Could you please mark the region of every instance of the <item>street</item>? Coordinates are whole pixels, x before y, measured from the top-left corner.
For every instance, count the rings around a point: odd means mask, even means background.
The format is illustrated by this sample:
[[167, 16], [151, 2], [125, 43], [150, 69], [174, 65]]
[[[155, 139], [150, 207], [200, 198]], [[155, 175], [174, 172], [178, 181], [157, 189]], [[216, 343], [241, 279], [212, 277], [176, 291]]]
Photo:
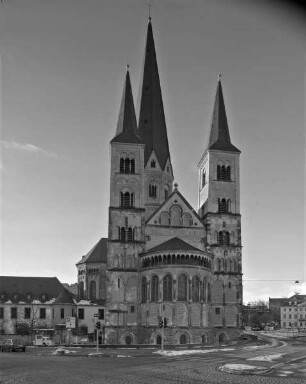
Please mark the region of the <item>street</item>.
[[[79, 383], [98, 384], [170, 383], [231, 383], [235, 384], [242, 383], [278, 384], [283, 382], [295, 384], [304, 383], [306, 378], [305, 365], [306, 358], [305, 343], [294, 345], [290, 342], [274, 340], [263, 337], [264, 344], [238, 347], [224, 346], [210, 349], [201, 354], [176, 356], [170, 357], [156, 354], [156, 349], [139, 350], [135, 349], [112, 349], [102, 350], [100, 355], [95, 355], [95, 349], [70, 348], [76, 352], [68, 355], [60, 356], [51, 355], [57, 348], [28, 348], [27, 352], [13, 353], [4, 352], [0, 354], [0, 366], [1, 370], [0, 379], [1, 384], [25, 384], [29, 383], [38, 384], [44, 383], [75, 384]], [[268, 368], [276, 367], [264, 375], [233, 374], [219, 371], [219, 367], [227, 363], [236, 364], [250, 364], [264, 366]], [[273, 362], [250, 360], [257, 357], [276, 355], [283, 355], [278, 360]], [[93, 357], [88, 357], [88, 353], [93, 353]]]

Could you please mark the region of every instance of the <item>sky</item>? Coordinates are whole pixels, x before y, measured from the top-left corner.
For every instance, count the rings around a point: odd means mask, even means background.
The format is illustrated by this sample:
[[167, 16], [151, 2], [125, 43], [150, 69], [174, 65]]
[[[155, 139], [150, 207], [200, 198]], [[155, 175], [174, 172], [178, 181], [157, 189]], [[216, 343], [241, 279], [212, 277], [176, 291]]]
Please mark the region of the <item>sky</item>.
[[[15, 276], [57, 276], [61, 282], [71, 284], [77, 281], [76, 263], [88, 252], [101, 237], [107, 237], [109, 194], [110, 156], [109, 143], [115, 132], [127, 64], [129, 64], [135, 105], [137, 101], [142, 70], [149, 9], [147, 0], [4, 0], [0, 5], [0, 170], [1, 174], [0, 207], [0, 274]], [[304, 124], [305, 84], [305, 12], [280, 1], [222, 0], [151, 0], [151, 13], [174, 175], [180, 191], [197, 211], [198, 164], [207, 144], [218, 75], [222, 73], [222, 83], [232, 143], [241, 150], [240, 163], [244, 298], [245, 302], [290, 295], [295, 290], [306, 294], [305, 275], [305, 148]]]

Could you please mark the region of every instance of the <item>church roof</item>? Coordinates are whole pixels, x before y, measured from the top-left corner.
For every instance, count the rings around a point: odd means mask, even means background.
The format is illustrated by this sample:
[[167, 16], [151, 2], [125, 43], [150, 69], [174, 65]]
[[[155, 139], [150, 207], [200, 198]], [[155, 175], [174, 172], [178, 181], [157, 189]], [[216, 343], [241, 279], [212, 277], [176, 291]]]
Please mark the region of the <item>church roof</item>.
[[82, 264], [85, 263], [105, 263], [107, 260], [107, 243], [108, 239], [106, 238], [101, 238], [97, 244], [84, 256], [82, 258], [76, 265]]
[[193, 246], [188, 243], [177, 237], [175, 237], [155, 247], [148, 250], [144, 253], [150, 253], [164, 251], [179, 251], [177, 250], [183, 251], [204, 252], [204, 251]]
[[223, 94], [221, 81], [219, 77], [217, 88], [214, 105], [211, 127], [208, 147], [207, 149], [235, 152], [239, 152], [241, 151], [231, 143], [228, 125]]
[[14, 295], [18, 295], [18, 301], [24, 300], [27, 301], [26, 295], [31, 295], [31, 300], [36, 299], [42, 300], [42, 294], [46, 295], [46, 300], [58, 297], [64, 288], [60, 281], [55, 277], [29, 277], [7, 276], [0, 276], [0, 292], [5, 293], [5, 300], [13, 298]]
[[162, 169], [165, 168], [167, 160], [170, 156], [167, 134], [163, 103], [156, 54], [151, 21], [149, 21], [147, 33], [147, 37], [142, 84], [140, 88], [141, 93], [140, 96], [139, 120], [138, 125], [139, 133], [142, 138], [145, 145], [144, 162], [147, 163], [153, 150], [155, 152], [158, 161]]
[[115, 137], [110, 142], [131, 143], [142, 144], [142, 140], [138, 137], [137, 132], [137, 126], [135, 110], [134, 105], [131, 85], [129, 71], [127, 70], [120, 108]]

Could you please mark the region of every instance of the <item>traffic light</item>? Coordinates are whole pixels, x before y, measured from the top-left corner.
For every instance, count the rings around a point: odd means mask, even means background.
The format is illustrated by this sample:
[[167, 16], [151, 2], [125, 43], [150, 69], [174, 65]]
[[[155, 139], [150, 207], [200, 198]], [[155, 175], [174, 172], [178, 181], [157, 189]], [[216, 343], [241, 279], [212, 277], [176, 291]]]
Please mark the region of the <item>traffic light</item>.
[[96, 324], [96, 328], [99, 329], [101, 328], [101, 323], [99, 320]]
[[167, 326], [167, 318], [164, 318], [164, 328], [168, 327]]
[[159, 327], [162, 328], [163, 328], [164, 324], [163, 320], [160, 320], [159, 323]]

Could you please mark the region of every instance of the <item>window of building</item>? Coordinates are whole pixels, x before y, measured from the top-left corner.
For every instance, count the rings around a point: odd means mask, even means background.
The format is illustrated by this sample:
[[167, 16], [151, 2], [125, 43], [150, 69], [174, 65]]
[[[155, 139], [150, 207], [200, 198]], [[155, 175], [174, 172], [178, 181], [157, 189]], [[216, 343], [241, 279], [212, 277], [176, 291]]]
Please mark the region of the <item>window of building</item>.
[[186, 301], [187, 299], [187, 276], [184, 274], [183, 274], [178, 277], [178, 301]]
[[159, 287], [159, 281], [158, 276], [154, 275], [152, 278], [151, 283], [151, 301], [153, 302], [157, 302], [159, 298], [158, 299]]
[[135, 306], [131, 306], [130, 308], [130, 312], [133, 313], [135, 312]]
[[206, 174], [204, 170], [202, 173], [202, 188], [205, 186], [206, 182]]
[[104, 318], [105, 315], [104, 308], [100, 308], [99, 310], [98, 308], [98, 316], [99, 320], [104, 320], [105, 316]]
[[218, 209], [219, 213], [226, 213], [227, 211], [227, 202], [225, 198], [221, 198], [223, 199], [218, 199]]
[[26, 319], [30, 319], [31, 317], [31, 309], [30, 307], [26, 307], [25, 309], [24, 307], [24, 318]]
[[130, 227], [129, 227], [127, 233], [127, 237], [129, 242], [134, 241], [134, 232], [132, 228]]
[[142, 280], [142, 286], [141, 290], [142, 294], [141, 295], [141, 299], [142, 303], [145, 303], [147, 300], [147, 281], [145, 277], [143, 277]]
[[218, 244], [220, 245], [224, 245], [228, 246], [230, 243], [230, 236], [229, 232], [225, 231], [219, 231], [218, 236]]
[[151, 164], [151, 168], [156, 168], [156, 164], [155, 160], [152, 160], [150, 166]]
[[221, 312], [220, 308], [215, 308], [215, 314], [218, 315], [221, 313]]
[[163, 301], [172, 301], [172, 287], [173, 285], [172, 280], [172, 276], [169, 274], [167, 274], [163, 279]]
[[0, 307], [0, 319], [3, 319], [4, 317], [4, 307]]
[[157, 194], [157, 189], [156, 185], [149, 185], [149, 197], [151, 197], [156, 198]]
[[40, 308], [40, 319], [45, 319], [46, 317], [46, 308]]
[[82, 320], [83, 318], [84, 320], [85, 313], [83, 312], [85, 312], [84, 308], [78, 308], [78, 318]]
[[71, 316], [74, 317], [76, 316], [75, 309], [76, 308], [72, 308], [71, 312]]
[[90, 284], [90, 299], [92, 300], [96, 300], [96, 283], [95, 281], [91, 281]]
[[82, 300], [84, 299], [84, 283], [85, 282], [81, 281], [78, 286], [79, 297], [81, 301]]
[[60, 318], [63, 319], [65, 318], [65, 312], [64, 308], [61, 308], [60, 311]]
[[226, 167], [225, 165], [217, 165], [217, 180], [228, 181], [232, 180], [231, 179], [231, 167], [229, 166]]
[[17, 308], [16, 307], [12, 307], [11, 310], [11, 319], [17, 319]]
[[192, 301], [195, 302], [199, 302], [200, 300], [200, 280], [198, 276], [193, 276], [192, 281]]
[[134, 205], [134, 194], [129, 192], [124, 192], [126, 193], [121, 192], [120, 197], [120, 206], [123, 207], [128, 207], [126, 208], [133, 207]]

